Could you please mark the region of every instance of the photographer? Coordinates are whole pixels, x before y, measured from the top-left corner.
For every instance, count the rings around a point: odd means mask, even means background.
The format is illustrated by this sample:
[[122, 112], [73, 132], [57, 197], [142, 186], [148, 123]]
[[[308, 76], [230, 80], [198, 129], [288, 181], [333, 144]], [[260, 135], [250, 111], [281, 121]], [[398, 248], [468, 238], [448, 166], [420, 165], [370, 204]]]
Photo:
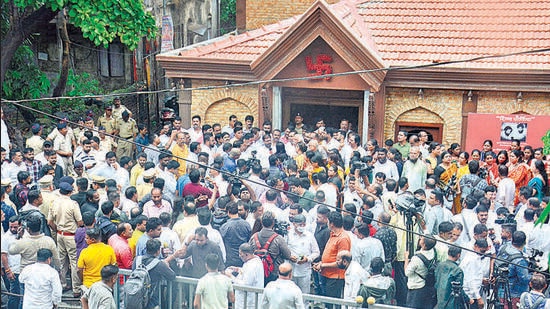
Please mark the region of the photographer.
[[[528, 286], [531, 276], [528, 272], [528, 261], [524, 258], [522, 253], [526, 242], [526, 236], [524, 232], [520, 231], [513, 232], [511, 246], [507, 246], [501, 250], [498, 256], [499, 259], [503, 259], [508, 261], [508, 267], [499, 267], [497, 261], [495, 264], [496, 272], [502, 275], [506, 275], [507, 273], [511, 301], [513, 308], [517, 308], [521, 294], [528, 291]], [[498, 295], [501, 302], [506, 304], [509, 300], [504, 299], [504, 288], [499, 288]]]
[[461, 254], [461, 248], [453, 246], [449, 248], [447, 260], [440, 263], [435, 270], [437, 293], [437, 309], [454, 308], [464, 308], [463, 303], [473, 304], [473, 300], [469, 300], [468, 297], [462, 288], [464, 279], [464, 273], [458, 264]]
[[543, 293], [547, 286], [545, 276], [537, 273], [533, 275], [530, 281], [529, 286], [531, 287], [531, 291], [522, 293], [519, 306], [520, 308], [541, 309], [550, 307], [550, 300], [546, 298]]

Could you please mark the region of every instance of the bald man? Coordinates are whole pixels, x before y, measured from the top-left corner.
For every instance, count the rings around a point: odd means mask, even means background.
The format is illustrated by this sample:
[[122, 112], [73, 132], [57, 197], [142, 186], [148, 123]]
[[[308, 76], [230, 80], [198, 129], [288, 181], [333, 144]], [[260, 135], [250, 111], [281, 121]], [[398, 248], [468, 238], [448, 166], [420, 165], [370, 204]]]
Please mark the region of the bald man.
[[271, 309], [279, 309], [289, 308], [304, 309], [304, 304], [300, 288], [291, 280], [292, 276], [292, 265], [286, 261], [279, 266], [279, 275], [277, 280], [271, 282], [265, 287], [262, 308]]

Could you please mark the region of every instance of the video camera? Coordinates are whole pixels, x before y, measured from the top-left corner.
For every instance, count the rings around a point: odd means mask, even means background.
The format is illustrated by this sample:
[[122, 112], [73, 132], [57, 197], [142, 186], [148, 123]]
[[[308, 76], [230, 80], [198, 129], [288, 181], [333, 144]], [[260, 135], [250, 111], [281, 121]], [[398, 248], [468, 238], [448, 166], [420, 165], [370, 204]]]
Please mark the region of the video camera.
[[411, 192], [405, 192], [397, 197], [395, 203], [396, 209], [408, 215], [412, 216], [418, 214], [422, 214], [422, 208], [426, 201], [416, 198]]
[[503, 218], [495, 219], [495, 223], [502, 225], [503, 224], [517, 224], [517, 222], [515, 219], [515, 218], [514, 214], [508, 214]]
[[282, 236], [286, 236], [288, 234], [288, 230], [290, 226], [290, 224], [289, 223], [285, 221], [281, 221], [275, 220], [275, 225], [274, 223], [273, 229], [276, 233]]

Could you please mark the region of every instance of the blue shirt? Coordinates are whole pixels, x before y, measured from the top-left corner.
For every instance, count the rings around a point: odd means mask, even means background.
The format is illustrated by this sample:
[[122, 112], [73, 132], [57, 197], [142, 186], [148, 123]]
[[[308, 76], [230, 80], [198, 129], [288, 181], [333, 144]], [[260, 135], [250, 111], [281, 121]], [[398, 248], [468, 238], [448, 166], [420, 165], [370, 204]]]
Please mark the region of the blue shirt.
[[[149, 139], [149, 135], [143, 136], [140, 134], [138, 134], [135, 139], [135, 141], [138, 145], [139, 144], [147, 146], [150, 144]], [[143, 151], [143, 149], [141, 146], [137, 145], [136, 145], [138, 153]]]
[[[2, 221], [2, 223], [3, 231], [7, 231], [9, 228], [9, 220], [11, 217], [16, 215], [15, 211], [12, 207], [8, 205], [4, 202], [2, 200], [1, 207], [1, 208], [5, 216], [5, 220]], [[7, 196], [6, 194], [6, 198], [8, 198]]]
[[243, 218], [237, 217], [239, 218], [232, 218], [230, 219], [220, 227], [220, 233], [223, 239], [226, 251], [226, 266], [233, 266], [242, 267], [243, 263], [239, 256], [239, 247], [241, 244], [249, 241], [251, 234], [251, 228], [249, 223], [242, 219]]
[[229, 156], [225, 156], [222, 169], [229, 172], [233, 173], [237, 170], [237, 166], [236, 161]]

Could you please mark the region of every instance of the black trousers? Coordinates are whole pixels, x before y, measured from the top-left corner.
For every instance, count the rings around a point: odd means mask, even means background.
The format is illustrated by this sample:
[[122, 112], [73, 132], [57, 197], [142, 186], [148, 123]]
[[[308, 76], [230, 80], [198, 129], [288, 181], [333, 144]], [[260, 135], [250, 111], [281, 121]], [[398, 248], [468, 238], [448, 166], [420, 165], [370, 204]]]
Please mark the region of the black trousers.
[[[334, 279], [325, 277], [326, 283], [326, 296], [341, 299], [342, 297], [345, 281], [344, 279]], [[329, 309], [333, 308], [331, 304], [326, 304], [326, 308]], [[335, 306], [336, 309], [340, 309], [340, 306]]]
[[394, 271], [394, 279], [396, 286], [396, 292], [395, 296], [397, 305], [402, 306], [406, 306], [407, 302], [407, 295], [408, 291], [407, 284], [407, 278], [404, 271], [404, 261], [393, 261], [392, 264]]

